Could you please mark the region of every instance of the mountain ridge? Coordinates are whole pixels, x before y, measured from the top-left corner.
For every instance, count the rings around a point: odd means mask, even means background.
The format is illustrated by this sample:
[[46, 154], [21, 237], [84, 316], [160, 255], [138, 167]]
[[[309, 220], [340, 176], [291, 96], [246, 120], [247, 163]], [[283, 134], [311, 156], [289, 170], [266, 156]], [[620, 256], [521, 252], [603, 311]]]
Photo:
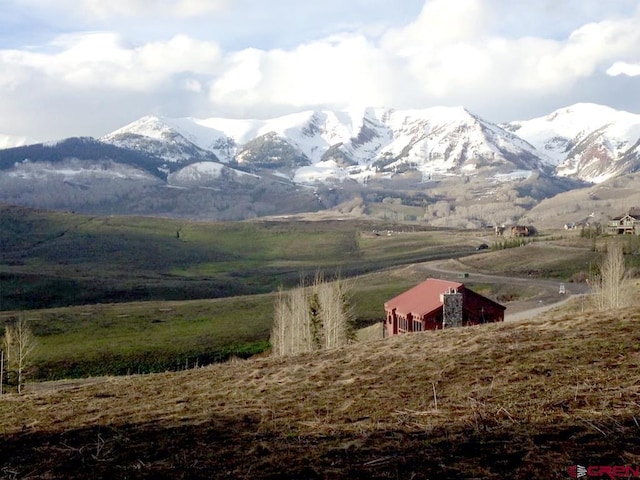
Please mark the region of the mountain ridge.
[[[374, 165], [383, 170], [412, 165], [424, 174], [454, 172], [460, 169], [473, 171], [478, 159], [481, 164], [513, 163], [520, 168], [539, 170], [549, 174], [598, 183], [621, 173], [631, 172], [637, 167], [639, 152], [628, 148], [640, 140], [640, 116], [601, 105], [583, 103], [559, 109], [543, 117], [500, 124], [490, 122], [462, 107], [437, 107], [403, 110], [372, 108], [333, 111], [327, 110], [306, 111], [265, 120], [240, 120], [215, 117], [204, 119], [189, 118], [143, 117], [101, 139], [122, 146], [118, 137], [126, 132], [157, 139], [168, 130], [181, 136], [202, 150], [212, 152], [223, 163], [234, 162], [239, 154], [251, 149], [251, 142], [261, 139], [261, 148], [266, 143], [277, 141], [289, 144], [298, 154], [297, 166], [306, 166], [337, 159], [337, 167]], [[148, 129], [151, 118], [157, 123], [156, 128]]]
[[[445, 217], [459, 206], [470, 211], [476, 209], [470, 202], [493, 198], [494, 211], [469, 217], [472, 224], [489, 222], [478, 217], [490, 217], [498, 221], [515, 221], [524, 211], [550, 195], [635, 172], [640, 169], [640, 116], [594, 104], [576, 104], [535, 119], [504, 124], [491, 123], [463, 107], [438, 107], [402, 110], [375, 108], [357, 108], [341, 110], [311, 110], [264, 120], [174, 118], [145, 116], [98, 139], [78, 137], [49, 143], [0, 150], [0, 201], [43, 207], [49, 206], [43, 199], [29, 204], [30, 198], [57, 187], [58, 182], [91, 188], [98, 171], [103, 199], [120, 213], [127, 213], [127, 205], [153, 198], [142, 213], [158, 213], [151, 204], [167, 204], [160, 212], [175, 211], [162, 194], [162, 186], [187, 189], [206, 218], [219, 219], [219, 203], [230, 209], [227, 196], [241, 192], [245, 197], [233, 220], [265, 214], [267, 210], [254, 211], [249, 205], [267, 197], [273, 204], [273, 193], [285, 187], [296, 194], [288, 202], [307, 197], [298, 205], [287, 207], [284, 199], [272, 213], [287, 214], [300, 211], [300, 205], [314, 209], [334, 208], [341, 202], [354, 199], [403, 197], [410, 205], [446, 202], [451, 207], [439, 210], [435, 219], [431, 212], [392, 213], [403, 218], [445, 221]], [[75, 210], [83, 195], [74, 190], [68, 194], [77, 200], [55, 203]], [[136, 190], [133, 180], [150, 174], [161, 182], [144, 181]], [[201, 189], [220, 192], [215, 199], [203, 200]], [[196, 215], [196, 206], [179, 209], [178, 215]], [[113, 172], [116, 194], [109, 194], [108, 173]], [[127, 179], [119, 163], [135, 170]], [[510, 213], [497, 215], [501, 201]], [[43, 182], [37, 188], [28, 182], [37, 177]]]

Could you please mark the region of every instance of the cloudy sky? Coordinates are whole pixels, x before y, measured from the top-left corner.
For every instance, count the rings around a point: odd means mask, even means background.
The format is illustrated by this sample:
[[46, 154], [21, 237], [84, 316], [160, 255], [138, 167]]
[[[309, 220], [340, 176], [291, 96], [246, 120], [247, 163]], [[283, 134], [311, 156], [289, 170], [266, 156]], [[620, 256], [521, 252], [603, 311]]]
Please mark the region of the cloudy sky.
[[170, 116], [264, 118], [308, 109], [359, 106], [406, 108], [462, 105], [493, 122], [533, 118], [577, 102], [595, 102], [640, 114], [640, 0], [93, 0], [0, 0], [0, 134], [28, 136], [42, 141], [80, 135], [101, 136], [147, 114]]

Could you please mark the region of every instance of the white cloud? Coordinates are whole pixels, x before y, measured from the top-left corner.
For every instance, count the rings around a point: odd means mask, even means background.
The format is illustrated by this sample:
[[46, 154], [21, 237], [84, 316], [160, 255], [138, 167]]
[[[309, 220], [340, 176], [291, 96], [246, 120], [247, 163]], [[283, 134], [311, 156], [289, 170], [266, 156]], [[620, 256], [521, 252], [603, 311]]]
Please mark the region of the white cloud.
[[326, 105], [378, 105], [387, 100], [387, 92], [391, 93], [389, 63], [383, 58], [383, 54], [362, 36], [341, 36], [303, 45], [291, 51], [277, 50], [265, 52], [249, 50], [233, 55], [230, 68], [211, 89], [211, 98], [213, 102], [230, 106], [246, 106], [251, 103], [304, 107]]
[[[247, 7], [248, 3], [227, 0], [60, 0], [65, 9], [75, 5], [83, 18], [92, 18], [88, 28], [105, 28], [105, 31], [61, 34], [45, 45], [0, 51], [0, 132], [4, 133], [2, 119], [21, 117], [8, 109], [20, 98], [22, 108], [46, 113], [40, 105], [51, 98], [52, 105], [76, 105], [75, 116], [81, 120], [85, 101], [97, 95], [110, 101], [100, 103], [105, 119], [129, 114], [266, 116], [305, 108], [361, 106], [419, 108], [436, 105], [463, 105], [486, 116], [490, 112], [531, 111], [550, 104], [553, 97], [556, 108], [575, 100], [576, 91], [590, 95], [579, 101], [610, 99], [612, 91], [607, 82], [618, 82], [613, 76], [640, 77], [640, 9], [636, 1], [618, 0], [610, 3], [592, 0], [514, 2], [512, 0], [427, 0], [415, 20], [400, 28], [363, 25], [327, 38], [309, 39], [288, 49], [263, 48], [258, 43], [251, 48], [223, 52], [215, 38], [216, 32], [164, 33], [153, 25], [153, 35], [118, 33], [117, 24], [138, 25], [137, 18], [178, 18], [167, 32], [190, 32], [191, 24], [201, 27], [224, 9]], [[262, 26], [270, 20], [267, 9], [251, 17]], [[45, 5], [44, 0], [15, 0], [33, 5]], [[28, 130], [28, 125], [19, 134], [42, 136]], [[287, 19], [293, 30], [296, 18]], [[95, 134], [76, 130], [75, 134]], [[77, 130], [85, 124], [79, 119]], [[192, 24], [185, 19], [194, 16]]]
[[479, 95], [508, 91], [543, 92], [558, 88], [566, 88], [595, 71], [612, 58], [638, 51], [640, 43], [640, 21], [638, 17], [587, 24], [574, 30], [568, 38], [554, 39], [539, 37], [509, 37], [492, 32], [487, 28], [492, 22], [499, 12], [487, 8], [488, 2], [483, 3], [477, 0], [465, 0], [461, 15], [456, 15], [456, 9], [462, 4], [443, 0], [435, 0], [426, 5], [420, 17], [406, 28], [390, 32], [383, 42], [383, 48], [397, 51], [406, 59], [409, 70], [415, 77], [424, 79], [424, 87], [433, 97], [442, 98], [460, 96], [456, 92], [472, 90]]
[[216, 44], [197, 41], [185, 36], [177, 36], [165, 42], [156, 42], [137, 47], [130, 47], [124, 44], [118, 35], [110, 32], [94, 32], [57, 37], [50, 45], [57, 50], [52, 53], [21, 51], [0, 51], [0, 63], [3, 67], [0, 80], [26, 74], [24, 69], [30, 69], [32, 75], [46, 77], [78, 87], [89, 88], [98, 86], [137, 91], [153, 88], [167, 81], [174, 74], [185, 72], [214, 75], [222, 54]]
[[166, 42], [154, 42], [135, 49], [137, 60], [142, 67], [151, 71], [169, 74], [176, 72], [188, 72], [214, 74], [218, 72], [218, 64], [222, 57], [222, 53], [216, 43], [195, 40], [185, 35], [178, 35]]
[[631, 77], [640, 76], [640, 63], [631, 63], [619, 61], [613, 64], [609, 69], [608, 68], [606, 74], [613, 76], [625, 75]]
[[427, 56], [433, 55], [439, 48], [477, 40], [483, 37], [490, 23], [488, 12], [480, 0], [432, 0], [426, 2], [418, 18], [410, 24], [404, 27], [390, 31], [383, 38], [382, 47], [404, 57]]
[[189, 91], [195, 93], [201, 93], [203, 90], [203, 86], [201, 82], [195, 79], [191, 78], [187, 79], [182, 82], [183, 88], [187, 91]]
[[564, 38], [554, 39], [540, 37], [509, 37], [490, 30], [499, 12], [492, 9], [490, 3], [477, 0], [433, 0], [427, 3], [416, 21], [403, 28], [391, 30], [376, 43], [362, 35], [345, 35], [308, 43], [287, 51], [278, 50], [262, 51], [253, 49], [234, 54], [226, 72], [213, 86], [210, 97], [218, 105], [247, 108], [253, 104], [298, 107], [361, 105], [424, 106], [429, 103], [460, 104], [480, 103], [477, 99], [492, 98], [495, 103], [509, 97], [543, 96], [552, 92], [568, 92], [578, 83], [602, 70], [614, 59], [633, 54], [640, 48], [640, 18], [636, 17], [595, 22], [580, 26]]
[[253, 49], [247, 49], [230, 56], [226, 63], [226, 69], [219, 79], [213, 85], [211, 94], [214, 100], [220, 97], [239, 95], [243, 96], [247, 101], [257, 101], [255, 88], [259, 83], [262, 77], [261, 66], [261, 59], [263, 56], [263, 52]]

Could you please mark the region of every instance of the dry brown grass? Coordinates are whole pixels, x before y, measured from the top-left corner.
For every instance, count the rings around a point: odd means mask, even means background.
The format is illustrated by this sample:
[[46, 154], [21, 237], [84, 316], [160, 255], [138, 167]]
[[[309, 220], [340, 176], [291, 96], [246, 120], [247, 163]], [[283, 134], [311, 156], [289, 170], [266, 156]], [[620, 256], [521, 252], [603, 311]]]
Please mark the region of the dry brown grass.
[[535, 320], [408, 335], [289, 358], [265, 358], [227, 363], [184, 372], [107, 379], [100, 383], [19, 396], [5, 396], [0, 402], [0, 476], [22, 478], [567, 478], [565, 468], [578, 462], [584, 465], [639, 465], [640, 461], [640, 311], [633, 309], [607, 313], [548, 317]]
[[568, 277], [577, 271], [589, 269], [589, 263], [596, 263], [600, 258], [596, 252], [592, 252], [588, 247], [570, 247], [548, 242], [533, 242], [521, 247], [492, 251], [478, 255], [461, 258], [464, 265], [468, 270], [486, 273], [516, 275], [525, 276], [529, 275], [534, 278], [549, 278]]

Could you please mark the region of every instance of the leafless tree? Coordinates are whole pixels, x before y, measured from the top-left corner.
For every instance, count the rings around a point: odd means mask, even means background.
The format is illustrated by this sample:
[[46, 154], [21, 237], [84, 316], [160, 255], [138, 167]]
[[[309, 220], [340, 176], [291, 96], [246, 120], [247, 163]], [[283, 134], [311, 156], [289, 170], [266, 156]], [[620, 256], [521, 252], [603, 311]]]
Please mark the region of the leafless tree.
[[273, 355], [278, 356], [289, 355], [327, 348], [333, 348], [347, 343], [354, 338], [353, 323], [353, 312], [349, 282], [338, 279], [328, 283], [319, 272], [310, 286], [303, 285], [288, 292], [278, 291], [274, 305], [274, 321], [270, 339]]
[[600, 311], [622, 308], [629, 306], [632, 298], [631, 291], [631, 286], [625, 265], [622, 245], [618, 243], [607, 244], [606, 254], [600, 264], [598, 273], [591, 278], [590, 282], [592, 289], [592, 297], [595, 308]]
[[279, 291], [276, 296], [274, 307], [274, 322], [271, 333], [272, 353], [277, 356], [290, 355], [313, 350], [313, 341], [308, 311], [308, 301], [304, 286], [288, 292]]
[[6, 325], [3, 339], [2, 344], [3, 361], [2, 370], [3, 381], [6, 374], [8, 384], [9, 378], [9, 371], [11, 368], [11, 364], [13, 349], [14, 339], [13, 329], [10, 325]]
[[15, 321], [7, 325], [5, 329], [4, 342], [4, 350], [6, 353], [6, 363], [8, 371], [14, 372], [16, 380], [18, 393], [22, 393], [22, 387], [29, 372], [32, 365], [32, 355], [37, 345], [37, 341], [30, 328], [27, 321], [21, 316]]
[[5, 360], [4, 355], [5, 353], [3, 348], [1, 351], [0, 349], [0, 398], [3, 394], [4, 390], [4, 370], [5, 372], [4, 366]]
[[352, 328], [354, 316], [352, 305], [351, 294], [352, 289], [348, 281], [338, 278], [331, 282], [327, 282], [321, 277], [316, 277], [313, 287], [315, 289], [319, 305], [321, 306], [320, 315], [322, 330], [321, 344], [322, 348], [334, 348], [345, 344], [353, 339], [353, 328]]

